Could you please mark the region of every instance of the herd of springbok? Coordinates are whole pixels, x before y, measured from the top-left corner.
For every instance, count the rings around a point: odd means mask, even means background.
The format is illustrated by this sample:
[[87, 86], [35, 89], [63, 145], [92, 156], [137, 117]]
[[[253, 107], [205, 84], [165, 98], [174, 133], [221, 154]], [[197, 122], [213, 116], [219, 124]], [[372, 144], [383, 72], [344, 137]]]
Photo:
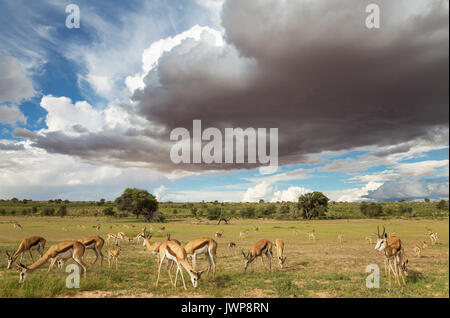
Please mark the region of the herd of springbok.
[[[106, 241], [108, 245], [113, 242], [115, 247], [107, 249], [108, 267], [114, 262], [117, 270], [121, 249], [118, 241], [142, 243], [146, 250], [156, 257], [158, 266], [155, 286], [159, 284], [161, 268], [165, 260], [167, 260], [167, 270], [172, 286], [177, 287], [178, 274], [180, 274], [184, 289], [187, 289], [184, 278], [183, 268], [188, 274], [195, 289], [201, 276], [207, 269], [207, 276], [211, 272], [215, 278], [216, 270], [216, 253], [218, 244], [213, 238], [203, 237], [192, 240], [183, 246], [181, 242], [172, 238], [169, 233], [166, 240], [151, 242], [152, 235], [144, 227], [141, 232], [134, 237], [128, 237], [125, 232], [108, 233]], [[97, 234], [75, 240], [69, 240], [53, 245], [45, 252], [46, 239], [40, 236], [34, 236], [23, 239], [15, 253], [6, 252], [8, 262], [6, 269], [10, 269], [20, 255], [18, 267], [20, 274], [19, 280], [22, 284], [29, 275], [42, 265], [50, 263], [46, 274], [46, 278], [53, 266], [60, 270], [65, 261], [71, 258], [81, 267], [85, 278], [88, 267], [82, 259], [86, 249], [92, 249], [96, 257], [91, 266], [101, 257], [100, 264], [102, 268], [104, 256], [102, 252], [105, 240]], [[384, 227], [382, 234], [377, 227], [375, 250], [384, 253], [385, 274], [388, 278], [388, 283], [391, 287], [391, 272], [394, 276], [394, 282], [401, 286], [400, 279], [406, 285], [405, 275], [407, 274], [408, 259], [405, 254], [401, 239], [393, 231], [388, 235]], [[266, 239], [259, 240], [252, 247], [251, 251], [241, 251], [244, 259], [244, 272], [257, 257], [261, 257], [262, 265], [266, 268], [264, 260], [266, 257], [270, 271], [272, 271], [271, 263], [274, 256], [272, 250], [275, 245], [279, 267], [283, 270], [287, 258], [284, 254], [285, 243], [277, 237], [274, 244]], [[199, 272], [196, 268], [196, 259], [199, 254], [204, 254], [208, 263], [208, 268]], [[412, 245], [417, 258], [421, 256], [423, 251], [427, 246], [426, 242], [417, 242]], [[434, 232], [427, 228], [428, 234], [432, 245], [439, 243], [438, 233]], [[25, 252], [29, 253], [33, 264], [27, 267], [21, 263]], [[314, 229], [307, 232], [309, 241], [316, 241], [316, 233]], [[338, 242], [342, 248], [344, 244], [344, 238], [343, 233], [338, 233]], [[215, 238], [219, 241], [224, 235], [224, 230], [215, 232]], [[32, 253], [33, 249], [39, 253], [40, 258], [35, 262]], [[228, 249], [235, 249], [238, 245], [234, 242], [227, 243]], [[171, 270], [174, 264], [177, 268], [174, 281], [171, 275]], [[239, 232], [239, 238], [248, 236], [248, 230]], [[366, 236], [365, 240], [372, 244], [372, 236]], [[13, 222], [15, 228], [23, 229], [17, 222]], [[160, 233], [165, 231], [165, 226], [156, 231]], [[93, 227], [100, 230], [100, 224]], [[294, 234], [298, 235], [298, 230], [294, 230]], [[255, 232], [260, 230], [255, 226]]]

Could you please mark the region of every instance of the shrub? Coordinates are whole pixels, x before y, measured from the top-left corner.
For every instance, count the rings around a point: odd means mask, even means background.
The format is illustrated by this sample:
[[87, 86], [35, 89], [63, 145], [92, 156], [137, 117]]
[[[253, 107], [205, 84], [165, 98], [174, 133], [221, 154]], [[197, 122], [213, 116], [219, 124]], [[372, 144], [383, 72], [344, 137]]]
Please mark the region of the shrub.
[[220, 207], [218, 206], [212, 206], [207, 209], [207, 219], [210, 220], [217, 220], [219, 218], [220, 214]]
[[255, 208], [251, 206], [249, 206], [247, 207], [241, 211], [241, 216], [244, 218], [254, 218], [255, 216]]
[[383, 212], [383, 208], [381, 204], [372, 202], [373, 203], [367, 204], [366, 202], [362, 202], [360, 206], [360, 211], [361, 209], [362, 214], [370, 218], [375, 218], [373, 217], [381, 216]]
[[103, 214], [106, 216], [114, 216], [115, 214], [115, 212], [113, 208], [112, 207], [108, 207], [104, 209], [103, 210]]
[[58, 215], [61, 217], [65, 217], [67, 214], [67, 210], [66, 206], [62, 205], [64, 206], [61, 206], [58, 210]]

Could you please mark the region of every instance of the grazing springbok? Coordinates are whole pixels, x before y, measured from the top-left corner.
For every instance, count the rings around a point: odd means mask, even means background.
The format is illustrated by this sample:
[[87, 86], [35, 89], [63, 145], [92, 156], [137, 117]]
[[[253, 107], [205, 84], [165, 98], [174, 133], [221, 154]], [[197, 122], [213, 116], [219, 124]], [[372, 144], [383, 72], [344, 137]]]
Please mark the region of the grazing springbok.
[[365, 240], [368, 241], [368, 244], [372, 245], [372, 237], [371, 236], [367, 236], [366, 235]]
[[239, 236], [240, 234], [240, 238], [246, 237], [248, 235], [248, 231], [240, 231]]
[[284, 242], [280, 239], [277, 238], [275, 241], [275, 245], [280, 268], [283, 268], [283, 266], [285, 262], [287, 257], [283, 257], [284, 249]]
[[188, 257], [192, 259], [192, 263], [194, 271], [196, 268], [196, 254], [205, 254], [206, 258], [208, 262], [207, 277], [212, 267], [213, 273], [213, 277], [215, 277], [216, 269], [216, 257], [217, 243], [214, 239], [206, 237], [201, 237], [203, 238], [198, 238], [191, 241], [187, 243], [184, 247]]
[[13, 225], [14, 229], [23, 229], [23, 227], [17, 222], [13, 222]]
[[172, 239], [171, 236], [171, 235], [169, 232], [167, 235], [167, 241], [171, 241], [176, 243], [181, 246], [182, 245], [181, 242], [176, 239]]
[[187, 255], [186, 251], [183, 247], [176, 243], [172, 241], [167, 241], [161, 243], [159, 250], [159, 263], [157, 279], [155, 286], [158, 287], [160, 275], [162, 264], [166, 257], [171, 263], [174, 262], [177, 266], [177, 270], [174, 284], [170, 272], [172, 266], [167, 266], [168, 274], [172, 284], [176, 289], [176, 285], [179, 271], [181, 274], [184, 289], [187, 290], [185, 282], [182, 267], [186, 270], [190, 276], [193, 287], [196, 288], [198, 284], [198, 281], [204, 271], [198, 271], [194, 270], [190, 264], [187, 259]]
[[236, 247], [236, 243], [234, 242], [229, 242], [228, 244], [228, 248], [230, 248], [231, 249]]
[[427, 246], [426, 242], [425, 241], [421, 243], [417, 242], [416, 241], [413, 245], [414, 253], [415, 251], [416, 256], [420, 258], [422, 252]]
[[244, 272], [245, 271], [250, 263], [252, 263], [256, 258], [256, 257], [260, 256], [264, 267], [265, 269], [265, 265], [263, 257], [264, 254], [268, 260], [269, 264], [269, 271], [271, 271], [271, 259], [273, 256], [272, 249], [273, 245], [270, 241], [263, 239], [254, 244], [251, 253], [250, 251], [246, 254], [243, 250], [242, 253], [245, 260], [244, 268]]
[[7, 257], [8, 261], [7, 269], [10, 269], [17, 258], [20, 254], [20, 263], [22, 260], [23, 256], [26, 251], [28, 251], [34, 264], [34, 260], [32, 254], [32, 249], [37, 250], [41, 257], [43, 255], [46, 241], [43, 237], [39, 236], [33, 236], [24, 239], [20, 244], [17, 250], [12, 254], [6, 252]]
[[[99, 236], [87, 236], [89, 237], [84, 237], [78, 240], [80, 242], [84, 244], [86, 249], [92, 249], [94, 252], [96, 258], [90, 266], [94, 266], [97, 261], [100, 255], [101, 259], [100, 265], [102, 268], [103, 264], [104, 256], [102, 252], [102, 249], [104, 245], [104, 239]], [[59, 259], [56, 264], [56, 268], [60, 269], [63, 267], [64, 261], [63, 259]]]
[[405, 267], [408, 261], [404, 256], [404, 252], [401, 241], [398, 237], [394, 236], [388, 237], [384, 227], [383, 228], [383, 233], [380, 235], [378, 226], [377, 241], [375, 250], [380, 251], [384, 251], [385, 255], [385, 273], [388, 277], [388, 285], [391, 286], [391, 270], [394, 275], [394, 284], [396, 281], [400, 287], [400, 281], [399, 276], [401, 277], [404, 285], [406, 285], [406, 281], [404, 275], [404, 271], [402, 268], [402, 262], [405, 261]]
[[44, 253], [45, 254], [30, 266], [28, 267], [20, 263], [19, 266], [21, 268], [20, 275], [20, 282], [23, 283], [31, 273], [33, 273], [36, 269], [50, 261], [50, 265], [46, 274], [46, 278], [51, 269], [59, 259], [65, 260], [71, 257], [77, 264], [81, 266], [84, 273], [84, 277], [86, 278], [87, 269], [87, 265], [83, 262], [83, 257], [85, 250], [85, 245], [78, 241], [65, 241], [60, 243], [53, 245]]

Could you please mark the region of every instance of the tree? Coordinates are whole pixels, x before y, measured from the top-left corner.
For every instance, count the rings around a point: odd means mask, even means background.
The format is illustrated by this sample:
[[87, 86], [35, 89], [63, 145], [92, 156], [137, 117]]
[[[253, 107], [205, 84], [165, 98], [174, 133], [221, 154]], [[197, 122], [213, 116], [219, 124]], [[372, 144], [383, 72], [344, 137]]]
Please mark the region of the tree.
[[328, 205], [329, 199], [323, 193], [316, 191], [315, 192], [307, 193], [300, 196], [298, 202], [298, 206], [299, 210], [303, 213], [301, 214], [303, 218], [308, 219], [320, 217], [325, 216], [325, 211], [326, 213], [328, 209]]
[[103, 214], [106, 216], [114, 216], [115, 214], [115, 212], [112, 207], [107, 207], [103, 209]]
[[440, 200], [438, 204], [437, 203], [437, 208], [440, 210], [444, 210], [448, 208], [447, 205], [447, 201], [443, 200]]
[[429, 203], [430, 201], [430, 199], [428, 198], [424, 198], [424, 202]]
[[67, 209], [65, 205], [61, 206], [58, 210], [58, 215], [61, 217], [63, 217], [67, 215]]
[[100, 206], [104, 205], [106, 200], [103, 198], [101, 199], [100, 200], [100, 201], [96, 204]]
[[197, 211], [199, 210], [195, 207], [192, 207], [190, 210], [191, 214], [195, 217], [197, 216]]
[[137, 218], [141, 215], [148, 221], [152, 219], [153, 214], [157, 211], [158, 207], [158, 202], [154, 196], [148, 192], [149, 191], [133, 188], [126, 188], [121, 196], [116, 199], [116, 202], [120, 211], [125, 211], [133, 213]]

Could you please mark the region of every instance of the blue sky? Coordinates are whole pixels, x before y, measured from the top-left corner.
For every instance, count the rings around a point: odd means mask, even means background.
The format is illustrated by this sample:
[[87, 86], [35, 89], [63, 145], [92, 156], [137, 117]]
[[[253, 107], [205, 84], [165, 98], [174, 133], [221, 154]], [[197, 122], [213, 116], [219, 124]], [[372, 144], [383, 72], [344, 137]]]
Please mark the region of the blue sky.
[[[4, 1], [0, 3], [0, 20], [5, 27], [0, 30], [0, 198], [95, 200], [100, 198], [115, 199], [126, 186], [144, 188], [166, 201], [259, 201], [295, 201], [300, 194], [310, 191], [322, 191], [335, 201], [398, 200], [448, 199], [448, 117], [448, 108], [448, 71], [436, 71], [442, 63], [448, 67], [448, 51], [440, 47], [448, 41], [448, 11], [437, 10], [431, 1], [425, 9], [418, 1], [411, 6], [400, 0], [393, 8], [399, 12], [386, 18], [387, 31], [381, 30], [375, 38], [363, 27], [342, 26], [341, 40], [347, 42], [348, 52], [331, 53], [337, 46], [328, 34], [345, 20], [358, 26], [360, 15], [357, 5], [348, 19], [350, 4], [336, 6], [336, 19], [328, 19], [326, 2], [317, 1], [315, 14], [324, 19], [320, 25], [309, 25], [317, 16], [306, 17], [302, 22], [292, 13], [302, 9], [295, 4], [255, 1], [250, 4], [233, 0], [149, 1], [74, 1], [80, 7], [80, 29], [70, 29], [65, 26], [67, 1]], [[251, 166], [210, 166], [206, 164], [178, 167], [168, 163], [168, 149], [171, 144], [165, 133], [175, 126], [187, 125], [200, 117], [204, 122], [219, 128], [227, 127], [275, 125], [280, 133], [280, 166], [277, 172], [265, 175]], [[402, 37], [404, 17], [422, 15], [425, 20], [444, 21], [431, 31], [435, 36], [424, 39], [424, 50], [437, 53], [424, 62], [418, 49], [402, 51], [419, 64], [410, 63], [402, 68], [392, 67], [393, 85], [383, 85], [377, 95], [368, 94], [379, 78], [384, 82], [385, 75], [376, 74], [380, 65], [389, 65], [399, 44], [387, 40], [396, 32]], [[414, 74], [420, 70], [443, 85], [412, 100], [409, 91], [425, 86]], [[362, 55], [361, 64], [368, 63], [366, 74], [346, 62], [349, 56], [357, 56], [366, 46], [379, 53], [378, 59]], [[348, 71], [341, 77], [332, 71], [322, 74], [321, 64], [331, 68], [347, 64]], [[412, 39], [405, 38], [405, 47], [421, 34], [412, 30]], [[355, 88], [350, 97], [342, 94], [348, 88]], [[355, 84], [360, 82], [361, 98], [357, 95]], [[305, 56], [306, 46], [313, 54]], [[369, 73], [369, 80], [360, 80]], [[335, 93], [329, 91], [340, 85]]]

